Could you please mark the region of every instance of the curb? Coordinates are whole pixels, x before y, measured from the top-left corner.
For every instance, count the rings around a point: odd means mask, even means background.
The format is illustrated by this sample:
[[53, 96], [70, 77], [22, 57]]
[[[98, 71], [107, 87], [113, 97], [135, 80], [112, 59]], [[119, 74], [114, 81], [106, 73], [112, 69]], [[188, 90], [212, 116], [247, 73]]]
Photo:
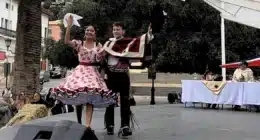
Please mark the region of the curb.
[[[134, 99], [137, 101], [150, 101], [151, 97], [152, 96], [134, 96]], [[160, 101], [168, 101], [167, 96], [155, 96], [155, 100]]]
[[[155, 82], [154, 87], [168, 87], [177, 88], [181, 88], [182, 86], [182, 84], [178, 84], [168, 83], [156, 83]], [[150, 83], [131, 83], [131, 87], [152, 87], [152, 84]]]
[[[140, 104], [141, 102], [141, 104], [144, 103], [150, 102], [151, 98], [150, 96], [133, 96], [136, 103]], [[155, 102], [164, 103], [168, 103], [168, 101], [167, 96], [155, 96]], [[120, 99], [119, 102], [120, 104]]]

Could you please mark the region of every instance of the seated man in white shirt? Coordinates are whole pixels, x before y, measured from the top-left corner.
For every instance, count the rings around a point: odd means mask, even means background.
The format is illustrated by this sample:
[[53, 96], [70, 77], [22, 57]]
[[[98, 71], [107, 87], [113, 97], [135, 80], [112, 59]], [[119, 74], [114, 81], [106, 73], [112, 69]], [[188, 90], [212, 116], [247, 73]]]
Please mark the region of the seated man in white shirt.
[[248, 67], [248, 63], [246, 61], [242, 61], [239, 68], [236, 69], [233, 75], [233, 77], [232, 81], [239, 82], [251, 82], [249, 81], [253, 82], [254, 80], [253, 71], [249, 68]]
[[[246, 61], [242, 61], [239, 68], [236, 69], [233, 75], [232, 81], [237, 82], [252, 82], [254, 81], [254, 77], [253, 72], [249, 67], [248, 69], [248, 63]], [[234, 109], [237, 110], [238, 110], [242, 107], [238, 105], [235, 105]], [[254, 107], [258, 110], [259, 110], [257, 106]]]

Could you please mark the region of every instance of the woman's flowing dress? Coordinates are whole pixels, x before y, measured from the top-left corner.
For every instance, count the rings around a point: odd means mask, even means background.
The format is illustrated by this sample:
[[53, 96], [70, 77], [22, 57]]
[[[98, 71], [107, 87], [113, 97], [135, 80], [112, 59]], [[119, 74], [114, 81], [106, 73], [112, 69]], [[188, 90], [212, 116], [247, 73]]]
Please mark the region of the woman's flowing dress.
[[104, 50], [98, 45], [91, 49], [87, 49], [87, 48], [83, 46], [83, 42], [79, 40], [73, 40], [69, 43], [78, 53], [79, 61], [79, 65], [73, 70], [71, 74], [67, 76], [64, 82], [60, 84], [60, 86], [51, 89], [51, 97], [52, 97], [66, 104], [74, 105], [91, 104], [95, 107], [106, 107], [112, 104], [115, 104], [117, 99], [117, 95], [109, 90], [104, 80], [98, 70], [98, 62], [104, 58]]

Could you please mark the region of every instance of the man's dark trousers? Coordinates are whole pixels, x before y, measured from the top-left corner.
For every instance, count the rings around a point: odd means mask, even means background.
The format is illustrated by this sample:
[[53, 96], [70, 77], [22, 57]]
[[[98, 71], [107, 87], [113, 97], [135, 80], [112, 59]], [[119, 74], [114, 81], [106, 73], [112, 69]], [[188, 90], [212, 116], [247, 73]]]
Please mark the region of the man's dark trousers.
[[[120, 94], [120, 104], [121, 122], [121, 127], [128, 126], [130, 125], [130, 117], [131, 113], [130, 108], [129, 94], [130, 90], [130, 79], [128, 73], [122, 72], [107, 72], [107, 84], [108, 88], [114, 92], [119, 92]], [[106, 107], [105, 118], [106, 128], [113, 126], [114, 126], [114, 109], [115, 105], [112, 105], [107, 108]]]

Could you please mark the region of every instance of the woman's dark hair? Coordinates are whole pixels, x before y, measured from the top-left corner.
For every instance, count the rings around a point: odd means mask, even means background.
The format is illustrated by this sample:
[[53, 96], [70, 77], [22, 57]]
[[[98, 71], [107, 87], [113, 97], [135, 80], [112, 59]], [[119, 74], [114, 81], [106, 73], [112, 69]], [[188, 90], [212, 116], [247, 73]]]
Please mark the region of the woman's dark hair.
[[223, 79], [224, 78], [220, 75], [217, 75], [215, 79], [213, 80], [216, 81], [222, 81]]
[[84, 38], [85, 32], [84, 28], [76, 28], [75, 34], [74, 38], [77, 40], [83, 40]]
[[211, 73], [213, 72], [209, 70], [205, 70], [207, 71], [203, 74], [203, 78], [206, 79], [206, 76], [210, 73]]

